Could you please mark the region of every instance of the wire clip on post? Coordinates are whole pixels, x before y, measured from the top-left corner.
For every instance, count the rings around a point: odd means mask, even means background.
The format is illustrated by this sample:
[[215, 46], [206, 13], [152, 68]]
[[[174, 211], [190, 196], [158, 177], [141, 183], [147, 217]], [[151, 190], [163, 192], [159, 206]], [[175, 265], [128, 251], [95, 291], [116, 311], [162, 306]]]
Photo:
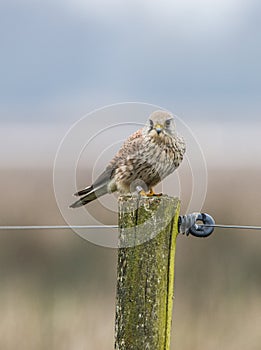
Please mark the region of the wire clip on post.
[[[179, 216], [178, 227], [179, 225], [179, 233], [186, 234], [187, 236], [190, 234], [196, 237], [207, 237], [213, 233], [214, 229], [215, 222], [214, 220], [209, 214], [203, 213], [195, 213], [186, 215], [182, 216]], [[197, 224], [198, 220], [202, 222], [202, 224]]]

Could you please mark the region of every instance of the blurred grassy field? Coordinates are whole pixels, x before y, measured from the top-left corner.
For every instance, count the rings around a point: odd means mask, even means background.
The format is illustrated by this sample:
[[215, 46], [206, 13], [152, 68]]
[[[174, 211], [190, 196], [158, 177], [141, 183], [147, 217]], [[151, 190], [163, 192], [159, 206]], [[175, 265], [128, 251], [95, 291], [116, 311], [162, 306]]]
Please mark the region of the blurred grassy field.
[[[114, 302], [116, 275], [117, 252], [113, 249], [98, 247], [82, 239], [72, 232], [68, 231], [2, 232], [1, 232], [0, 256], [0, 349], [9, 350], [17, 349], [84, 350], [113, 349], [114, 325]], [[191, 237], [178, 237], [176, 262], [175, 299], [173, 326], [173, 349], [194, 350], [244, 349], [253, 350], [260, 349], [261, 343], [261, 253], [261, 233], [256, 231], [220, 230], [216, 229], [214, 234], [207, 239], [198, 239]], [[1, 225], [29, 224], [64, 224], [54, 199], [51, 170], [41, 171], [9, 170], [1, 169]], [[206, 202], [203, 209], [214, 216], [218, 223], [245, 224], [261, 225], [260, 169], [234, 170], [225, 171], [212, 169], [209, 173], [209, 187]]]

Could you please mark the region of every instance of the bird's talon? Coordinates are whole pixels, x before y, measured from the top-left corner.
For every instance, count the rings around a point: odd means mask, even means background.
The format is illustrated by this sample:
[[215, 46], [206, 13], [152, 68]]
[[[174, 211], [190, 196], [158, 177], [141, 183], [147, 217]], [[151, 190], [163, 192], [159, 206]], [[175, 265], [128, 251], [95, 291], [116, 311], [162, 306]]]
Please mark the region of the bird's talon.
[[153, 189], [150, 189], [149, 193], [146, 195], [149, 197], [155, 196], [158, 197], [162, 196], [162, 193], [155, 193]]
[[150, 193], [150, 192], [146, 195], [149, 197], [159, 197], [163, 195], [162, 193]]

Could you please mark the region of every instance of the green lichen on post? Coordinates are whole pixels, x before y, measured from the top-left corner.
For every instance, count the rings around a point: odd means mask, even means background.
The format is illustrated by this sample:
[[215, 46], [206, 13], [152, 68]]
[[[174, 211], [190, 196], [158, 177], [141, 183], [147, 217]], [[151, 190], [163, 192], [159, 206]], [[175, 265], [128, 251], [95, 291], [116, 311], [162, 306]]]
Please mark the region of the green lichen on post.
[[116, 331], [115, 350], [169, 350], [170, 342], [174, 277], [174, 265], [176, 238], [178, 231], [179, 199], [166, 196], [133, 198], [127, 196], [119, 198], [119, 218], [120, 234], [119, 241], [117, 287], [116, 314]]

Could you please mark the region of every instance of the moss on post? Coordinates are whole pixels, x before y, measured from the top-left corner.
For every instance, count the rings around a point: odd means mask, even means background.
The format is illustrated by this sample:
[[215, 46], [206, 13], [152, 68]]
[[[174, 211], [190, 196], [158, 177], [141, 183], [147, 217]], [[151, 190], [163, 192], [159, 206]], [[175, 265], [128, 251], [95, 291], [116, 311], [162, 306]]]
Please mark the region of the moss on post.
[[166, 196], [133, 198], [127, 196], [119, 198], [119, 220], [120, 234], [119, 241], [117, 287], [116, 314], [116, 331], [115, 350], [170, 350], [170, 339], [174, 283], [174, 265], [176, 238], [178, 231], [179, 199]]

